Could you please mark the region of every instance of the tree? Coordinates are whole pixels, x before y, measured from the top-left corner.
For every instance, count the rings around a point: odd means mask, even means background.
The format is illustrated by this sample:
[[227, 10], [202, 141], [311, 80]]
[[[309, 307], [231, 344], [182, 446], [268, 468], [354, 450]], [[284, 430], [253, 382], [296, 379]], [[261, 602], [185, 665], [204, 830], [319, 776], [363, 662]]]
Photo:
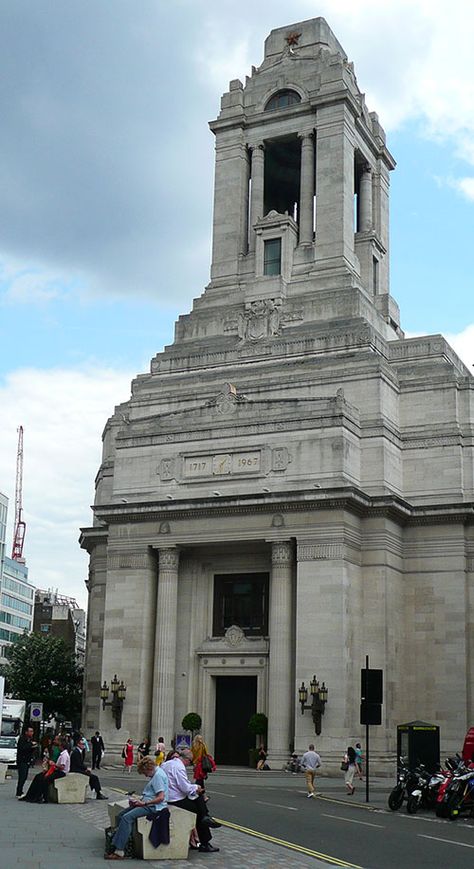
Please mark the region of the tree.
[[25, 633], [10, 646], [6, 648], [5, 653], [8, 663], [0, 667], [0, 674], [5, 677], [8, 691], [27, 702], [42, 702], [44, 719], [54, 717], [73, 721], [80, 719], [82, 687], [82, 669], [77, 663], [74, 653], [63, 639], [34, 633], [29, 635]]
[[198, 713], [190, 712], [185, 715], [182, 721], [181, 725], [184, 730], [190, 730], [194, 739], [194, 733], [201, 729], [202, 720]]
[[[268, 727], [268, 721], [267, 716], [263, 713], [254, 713], [251, 717], [248, 723], [248, 728], [251, 733], [258, 737], [266, 736]], [[260, 739], [260, 744], [262, 741]]]

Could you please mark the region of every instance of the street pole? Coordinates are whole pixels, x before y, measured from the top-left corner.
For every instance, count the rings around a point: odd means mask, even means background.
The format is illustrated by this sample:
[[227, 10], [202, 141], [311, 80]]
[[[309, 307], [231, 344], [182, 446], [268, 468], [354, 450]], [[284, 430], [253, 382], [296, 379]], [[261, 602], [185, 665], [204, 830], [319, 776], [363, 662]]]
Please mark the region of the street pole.
[[[370, 802], [369, 801], [369, 767], [370, 763], [369, 756], [369, 726], [366, 722], [366, 803]], [[366, 655], [366, 691], [368, 687], [369, 671], [369, 657], [370, 656]]]

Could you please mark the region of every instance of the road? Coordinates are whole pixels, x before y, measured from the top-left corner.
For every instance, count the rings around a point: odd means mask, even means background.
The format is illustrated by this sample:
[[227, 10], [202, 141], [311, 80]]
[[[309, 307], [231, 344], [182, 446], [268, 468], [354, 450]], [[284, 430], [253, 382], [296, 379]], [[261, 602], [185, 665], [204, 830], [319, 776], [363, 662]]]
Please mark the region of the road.
[[[345, 797], [342, 781], [322, 778], [317, 782], [318, 799], [307, 799], [302, 778], [277, 773], [244, 775], [220, 772], [209, 778], [207, 791], [211, 798], [210, 806], [213, 816], [224, 821], [297, 846], [334, 865], [351, 865], [365, 869], [423, 869], [472, 869], [474, 862], [474, 824], [472, 820], [461, 819], [454, 823], [438, 819], [431, 813], [421, 813], [410, 817], [404, 808], [395, 814], [385, 809], [389, 783], [379, 783], [371, 792], [372, 807], [365, 805], [363, 788], [353, 798]], [[142, 789], [143, 778], [110, 772], [104, 773], [104, 787], [115, 785], [125, 790]], [[298, 866], [296, 849], [294, 865]]]

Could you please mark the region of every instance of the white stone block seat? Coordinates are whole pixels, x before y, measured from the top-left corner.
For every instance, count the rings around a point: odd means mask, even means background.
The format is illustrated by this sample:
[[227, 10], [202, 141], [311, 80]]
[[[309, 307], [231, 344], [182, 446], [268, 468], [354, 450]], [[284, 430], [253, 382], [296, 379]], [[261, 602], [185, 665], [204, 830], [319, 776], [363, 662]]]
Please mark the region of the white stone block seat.
[[[160, 845], [155, 849], [148, 839], [152, 823], [145, 817], [138, 818], [134, 825], [132, 834], [135, 850], [138, 857], [145, 860], [160, 860], [187, 859], [190, 835], [196, 823], [196, 814], [174, 806], [169, 806], [170, 816], [170, 845]], [[120, 800], [108, 805], [109, 818], [112, 826], [116, 826], [116, 820], [118, 813], [128, 806], [128, 800]]]
[[84, 803], [86, 799], [86, 790], [89, 784], [89, 780], [87, 776], [77, 773], [68, 773], [67, 775], [52, 782], [48, 789], [48, 799], [50, 802], [70, 804], [77, 803]]
[[0, 763], [0, 784], [4, 784], [6, 780], [6, 776], [8, 771], [8, 764], [2, 763]]

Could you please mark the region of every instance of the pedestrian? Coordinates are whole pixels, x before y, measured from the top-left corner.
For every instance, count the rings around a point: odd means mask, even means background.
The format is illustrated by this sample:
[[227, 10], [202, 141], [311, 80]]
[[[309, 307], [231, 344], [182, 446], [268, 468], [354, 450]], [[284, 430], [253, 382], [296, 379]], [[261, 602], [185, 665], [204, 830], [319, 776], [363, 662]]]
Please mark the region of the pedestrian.
[[119, 860], [124, 859], [124, 850], [131, 833], [135, 818], [157, 814], [167, 809], [168, 791], [168, 782], [167, 777], [161, 769], [156, 767], [154, 758], [150, 756], [145, 756], [138, 763], [137, 768], [139, 773], [144, 775], [150, 780], [144, 788], [141, 799], [129, 799], [129, 808], [125, 808], [116, 818], [117, 829], [111, 841], [115, 851], [104, 856], [106, 860]]
[[25, 726], [18, 740], [17, 747], [17, 765], [18, 779], [16, 791], [16, 796], [19, 800], [23, 798], [23, 788], [28, 776], [28, 772], [31, 764], [36, 755], [37, 747], [37, 743], [33, 741], [34, 729], [30, 726]]
[[310, 743], [308, 749], [302, 756], [301, 761], [301, 767], [305, 774], [307, 789], [307, 798], [311, 798], [314, 797], [314, 782], [316, 771], [321, 765], [320, 755], [315, 750], [314, 744]]
[[353, 784], [353, 780], [356, 769], [356, 754], [353, 747], [349, 746], [344, 754], [342, 763], [341, 764], [341, 768], [344, 772], [344, 778], [348, 794], [351, 795], [355, 792], [355, 787]]
[[50, 757], [52, 761], [56, 763], [58, 758], [61, 751], [60, 742], [61, 738], [59, 735], [55, 735], [52, 742], [50, 753]]
[[131, 770], [133, 765], [133, 759], [134, 749], [132, 739], [129, 737], [123, 748], [122, 752], [122, 756], [124, 760], [124, 770], [131, 774]]
[[70, 772], [79, 773], [88, 776], [90, 789], [96, 792], [96, 798], [99, 800], [104, 800], [108, 798], [101, 792], [101, 786], [99, 778], [85, 765], [83, 757], [85, 747], [83, 738], [80, 733], [75, 735], [74, 742], [74, 747], [70, 756]]
[[189, 763], [188, 757], [177, 751], [169, 752], [168, 758], [163, 764], [161, 768], [167, 775], [169, 786], [169, 794], [168, 801], [170, 805], [175, 805], [196, 814], [196, 828], [200, 844], [199, 851], [205, 853], [218, 852], [220, 848], [214, 847], [211, 843], [212, 835], [209, 829], [220, 827], [220, 824], [209, 816], [203, 794], [203, 789], [196, 784], [189, 783], [186, 767]]
[[42, 763], [42, 771], [34, 776], [26, 793], [23, 798], [24, 802], [41, 803], [48, 803], [48, 789], [50, 784], [57, 779], [65, 776], [65, 772], [58, 768], [56, 764], [51, 759], [44, 757]]
[[356, 760], [355, 759], [356, 766], [356, 771], [358, 775], [359, 780], [363, 780], [362, 764], [363, 762], [363, 754], [360, 742], [355, 744], [355, 750]]
[[210, 754], [204, 741], [201, 735], [197, 735], [193, 741], [191, 749], [191, 754], [194, 771], [194, 781], [201, 787], [204, 793], [205, 787], [205, 781], [210, 773], [215, 771], [216, 767], [214, 759]]
[[258, 758], [256, 768], [259, 772], [270, 769], [267, 763], [267, 754], [265, 746], [261, 745], [258, 752]]
[[298, 758], [298, 754], [295, 752], [291, 754], [290, 759], [284, 768], [284, 772], [291, 772], [294, 776], [301, 771], [301, 763]]
[[102, 756], [105, 752], [105, 747], [103, 739], [100, 733], [100, 731], [96, 730], [94, 736], [92, 736], [90, 741], [92, 749], [92, 769], [100, 769], [100, 767]]
[[157, 765], [161, 765], [165, 758], [166, 754], [166, 750], [164, 738], [160, 736], [156, 745], [155, 752], [155, 761]]
[[142, 760], [145, 756], [149, 756], [150, 752], [150, 740], [148, 736], [137, 746], [137, 765], [140, 760]]

